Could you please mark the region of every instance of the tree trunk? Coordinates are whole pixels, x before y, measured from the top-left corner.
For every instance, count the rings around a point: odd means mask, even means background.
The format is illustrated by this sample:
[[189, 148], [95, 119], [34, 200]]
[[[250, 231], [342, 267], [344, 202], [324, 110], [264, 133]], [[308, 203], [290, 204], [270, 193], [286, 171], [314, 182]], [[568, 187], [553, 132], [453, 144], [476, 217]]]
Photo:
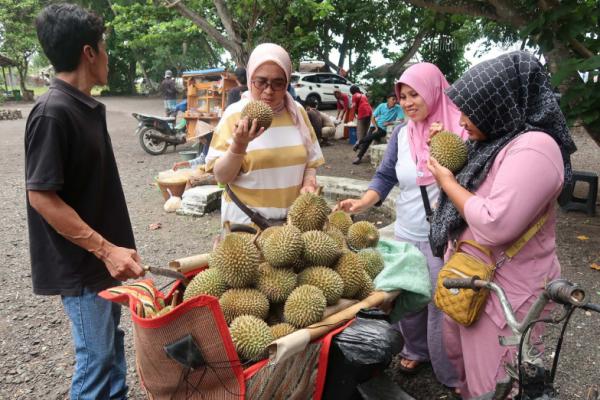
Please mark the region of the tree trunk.
[[27, 89], [26, 84], [26, 80], [28, 68], [27, 63], [24, 67], [22, 66], [18, 66], [17, 69], [19, 76], [20, 83], [20, 87], [22, 95], [23, 100], [28, 101], [33, 101], [34, 99], [33, 93]]

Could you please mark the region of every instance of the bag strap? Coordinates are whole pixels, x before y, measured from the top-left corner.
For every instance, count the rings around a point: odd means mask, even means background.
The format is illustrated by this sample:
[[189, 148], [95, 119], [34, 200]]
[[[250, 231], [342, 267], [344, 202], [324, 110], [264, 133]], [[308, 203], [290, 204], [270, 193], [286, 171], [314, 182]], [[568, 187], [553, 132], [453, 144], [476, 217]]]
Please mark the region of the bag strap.
[[548, 219], [549, 213], [546, 213], [533, 225], [516, 241], [506, 250], [505, 249], [504, 253], [509, 259], [514, 257], [524, 246], [530, 239], [536, 235]]
[[[495, 263], [498, 268], [508, 261], [513, 258], [524, 246], [531, 238], [533, 238], [542, 227], [548, 219], [549, 213], [547, 213], [538, 219], [538, 221], [528, 229], [525, 233], [503, 252], [503, 256], [499, 261]], [[473, 240], [463, 240], [458, 243], [455, 250], [458, 251], [462, 244], [468, 244], [476, 248], [488, 256], [492, 260], [494, 260], [491, 250]]]
[[429, 223], [431, 218], [433, 214], [430, 204], [427, 191], [426, 186], [419, 186], [421, 194], [422, 199], [424, 206], [426, 214], [426, 219]]
[[495, 263], [494, 257], [492, 251], [488, 248], [484, 246], [473, 240], [463, 240], [458, 242], [457, 246], [455, 251], [458, 252], [458, 251], [463, 244], [467, 244], [479, 250], [487, 256], [492, 262], [492, 264], [496, 264]]
[[265, 218], [257, 212], [252, 210], [243, 203], [235, 194], [231, 188], [229, 184], [225, 184], [225, 189], [228, 195], [237, 207], [247, 215], [254, 224], [262, 230], [264, 230], [272, 225]]

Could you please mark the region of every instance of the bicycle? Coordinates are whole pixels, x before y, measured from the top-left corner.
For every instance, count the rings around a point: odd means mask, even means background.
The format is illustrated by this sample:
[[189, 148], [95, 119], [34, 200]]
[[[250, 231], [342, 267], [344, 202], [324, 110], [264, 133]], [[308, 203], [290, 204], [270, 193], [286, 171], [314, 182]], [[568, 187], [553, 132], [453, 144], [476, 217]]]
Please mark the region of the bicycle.
[[[509, 398], [513, 390], [515, 382], [519, 393], [512, 399], [521, 400], [551, 400], [558, 399], [554, 384], [554, 380], [565, 331], [573, 312], [578, 309], [600, 313], [600, 305], [589, 303], [584, 290], [579, 286], [564, 279], [557, 279], [546, 285], [545, 289], [535, 301], [521, 322], [518, 321], [507, 298], [503, 289], [493, 282], [481, 280], [476, 276], [472, 278], [445, 279], [443, 283], [447, 289], [457, 289], [490, 290], [498, 297], [507, 323], [514, 335], [510, 337], [498, 336], [502, 346], [513, 346], [518, 345], [516, 363], [506, 363], [505, 368], [507, 375], [506, 379], [498, 382], [494, 391], [478, 397], [472, 400], [503, 400]], [[545, 367], [542, 357], [542, 353], [530, 341], [532, 328], [537, 322], [557, 324], [563, 323], [556, 347], [552, 367], [549, 372]], [[562, 306], [562, 313], [555, 317], [540, 318], [541, 313], [550, 300]], [[592, 388], [588, 393], [587, 400], [600, 400], [600, 395], [597, 388]]]

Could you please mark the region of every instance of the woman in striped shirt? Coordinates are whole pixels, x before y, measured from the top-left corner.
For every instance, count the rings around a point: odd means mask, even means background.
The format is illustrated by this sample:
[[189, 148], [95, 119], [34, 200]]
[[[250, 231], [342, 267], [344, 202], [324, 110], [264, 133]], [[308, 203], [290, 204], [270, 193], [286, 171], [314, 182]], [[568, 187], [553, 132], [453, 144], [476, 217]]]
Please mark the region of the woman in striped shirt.
[[[269, 42], [256, 47], [250, 56], [247, 68], [249, 91], [244, 93], [241, 100], [227, 107], [215, 131], [206, 160], [206, 170], [214, 172], [217, 181], [228, 184], [237, 197], [251, 209], [270, 219], [284, 219], [290, 206], [300, 193], [317, 191], [316, 168], [324, 163], [322, 152], [305, 110], [286, 91], [290, 78], [292, 66], [288, 53], [280, 46]], [[272, 108], [274, 115], [272, 124], [268, 129], [258, 128], [257, 123], [241, 117], [241, 111], [250, 100], [261, 100]], [[221, 214], [222, 222], [249, 224], [250, 218], [232, 202], [225, 192], [222, 197]]]

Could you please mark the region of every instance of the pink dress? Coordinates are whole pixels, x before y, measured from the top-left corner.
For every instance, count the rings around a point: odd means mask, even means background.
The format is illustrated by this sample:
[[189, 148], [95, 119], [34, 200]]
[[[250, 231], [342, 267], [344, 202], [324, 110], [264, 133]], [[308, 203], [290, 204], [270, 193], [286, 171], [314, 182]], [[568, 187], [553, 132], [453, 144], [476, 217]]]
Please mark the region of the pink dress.
[[[491, 249], [498, 260], [504, 250], [517, 239], [545, 213], [549, 212], [549, 218], [543, 227], [521, 250], [516, 256], [496, 271], [494, 281], [504, 289], [520, 321], [546, 283], [560, 276], [560, 266], [556, 255], [555, 234], [556, 213], [555, 203], [563, 184], [564, 169], [561, 154], [557, 144], [547, 133], [531, 131], [515, 138], [499, 152], [486, 178], [466, 204], [464, 212], [468, 227], [460, 236], [460, 240], [473, 239]], [[491, 294], [478, 321], [469, 327], [464, 327], [445, 317], [444, 338], [448, 355], [459, 375], [460, 387], [464, 399], [478, 396], [494, 390], [497, 380], [506, 376], [503, 361], [512, 359], [516, 353], [516, 347], [504, 347], [499, 345], [498, 336], [513, 336], [506, 323], [497, 297]], [[464, 250], [470, 253], [478, 253], [467, 246]], [[542, 326], [538, 324], [537, 334], [541, 334]]]

